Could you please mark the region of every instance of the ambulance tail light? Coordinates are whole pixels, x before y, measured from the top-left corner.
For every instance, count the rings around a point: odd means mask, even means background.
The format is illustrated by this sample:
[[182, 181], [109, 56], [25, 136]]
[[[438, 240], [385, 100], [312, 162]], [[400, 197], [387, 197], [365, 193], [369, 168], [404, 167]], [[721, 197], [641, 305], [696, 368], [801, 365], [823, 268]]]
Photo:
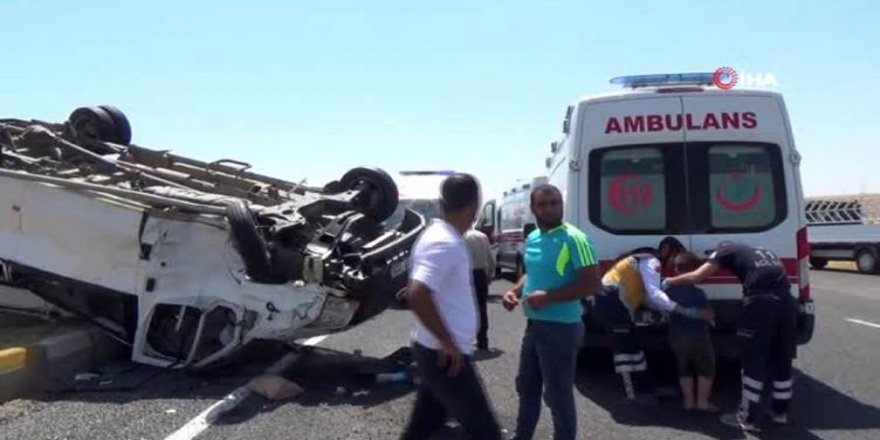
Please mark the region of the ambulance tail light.
[[809, 256], [810, 252], [807, 232], [807, 228], [803, 227], [798, 230], [796, 236], [798, 265], [799, 271], [798, 275], [799, 283], [799, 298], [806, 301], [811, 299], [811, 292], [809, 274]]

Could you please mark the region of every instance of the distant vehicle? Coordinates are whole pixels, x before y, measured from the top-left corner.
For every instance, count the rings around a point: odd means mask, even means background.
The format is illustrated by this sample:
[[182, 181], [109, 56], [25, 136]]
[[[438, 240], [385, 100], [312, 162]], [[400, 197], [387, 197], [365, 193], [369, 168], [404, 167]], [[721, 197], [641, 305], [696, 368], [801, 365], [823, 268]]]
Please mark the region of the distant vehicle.
[[[784, 98], [776, 92], [734, 88], [727, 90], [713, 87], [713, 73], [624, 76], [613, 80], [625, 90], [584, 98], [567, 108], [562, 125], [564, 139], [554, 144], [547, 162], [549, 182], [562, 189], [565, 204], [564, 219], [584, 230], [596, 247], [602, 271], [606, 271], [619, 255], [642, 246], [656, 247], [665, 236], [674, 236], [697, 255], [707, 256], [722, 240], [734, 240], [773, 250], [779, 255], [792, 283], [791, 294], [798, 303], [797, 336], [799, 345], [811, 341], [814, 325], [814, 309], [809, 283], [807, 231], [799, 166], [801, 158], [795, 146]], [[702, 284], [716, 312], [716, 325], [712, 331], [720, 355], [735, 355], [737, 325], [741, 308], [742, 287], [732, 274], [722, 271]], [[667, 348], [666, 316], [649, 309], [636, 312], [636, 324], [644, 328], [646, 345], [662, 350]], [[607, 332], [594, 324], [592, 301], [587, 301], [585, 346], [602, 347], [610, 343]]]
[[880, 194], [856, 194], [850, 195], [807, 197], [804, 209], [808, 228], [808, 238], [810, 246], [810, 265], [818, 269], [824, 268], [830, 260], [854, 261], [859, 271], [868, 274], [880, 274]]
[[[203, 368], [228, 358], [257, 339], [288, 341], [350, 329], [385, 311], [405, 285], [409, 251], [426, 222], [412, 210], [403, 210], [395, 227], [381, 225], [398, 208], [398, 191], [392, 177], [378, 168], [357, 167], [322, 187], [310, 187], [248, 171], [251, 165], [231, 158], [208, 163], [131, 143], [131, 126], [123, 113], [111, 106], [79, 107], [62, 123], [0, 118], [0, 283], [31, 291], [45, 300], [90, 321], [117, 340], [131, 347], [131, 360], [160, 367]], [[308, 168], [306, 155], [298, 162]]]
[[441, 185], [444, 179], [453, 174], [455, 171], [441, 170], [422, 170], [418, 171], [400, 171], [395, 179], [399, 195], [399, 201], [397, 211], [386, 221], [390, 224], [400, 220], [404, 211], [408, 209], [418, 213], [423, 216], [428, 223], [432, 220], [441, 216], [439, 202]]
[[484, 204], [477, 221], [477, 228], [489, 236], [496, 249], [496, 276], [500, 275], [503, 269], [513, 271], [518, 279], [524, 272], [523, 256], [524, 238], [536, 227], [535, 220], [530, 208], [530, 198], [532, 189], [543, 183], [548, 182], [546, 176], [533, 177], [530, 182], [520, 183], [504, 191], [501, 198], [489, 200]]

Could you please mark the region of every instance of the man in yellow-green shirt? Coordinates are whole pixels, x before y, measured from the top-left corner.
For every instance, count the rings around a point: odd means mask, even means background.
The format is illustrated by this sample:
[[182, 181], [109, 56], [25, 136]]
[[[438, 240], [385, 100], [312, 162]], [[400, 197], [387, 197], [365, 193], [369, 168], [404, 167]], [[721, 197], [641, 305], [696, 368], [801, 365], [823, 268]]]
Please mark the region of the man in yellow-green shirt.
[[530, 205], [539, 227], [526, 238], [524, 262], [526, 273], [504, 296], [503, 305], [511, 311], [521, 302], [528, 322], [522, 344], [519, 368], [516, 384], [520, 399], [515, 439], [521, 440], [530, 439], [534, 433], [541, 412], [541, 396], [545, 395], [552, 415], [555, 439], [575, 439], [577, 435], [576, 407], [573, 392], [577, 354], [582, 343], [584, 332], [582, 298], [599, 293], [600, 287], [596, 253], [586, 234], [572, 225], [562, 221], [563, 207], [562, 195], [555, 186], [544, 184], [532, 190]]

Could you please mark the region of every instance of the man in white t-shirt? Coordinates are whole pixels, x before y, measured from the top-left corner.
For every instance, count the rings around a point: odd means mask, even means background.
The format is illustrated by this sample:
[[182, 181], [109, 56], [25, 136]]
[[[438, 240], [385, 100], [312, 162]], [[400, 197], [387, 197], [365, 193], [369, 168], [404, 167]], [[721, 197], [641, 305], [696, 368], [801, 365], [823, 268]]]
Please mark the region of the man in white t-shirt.
[[426, 439], [443, 426], [450, 417], [456, 420], [472, 439], [501, 439], [501, 432], [472, 358], [478, 326], [477, 309], [471, 278], [472, 274], [469, 252], [462, 236], [472, 225], [479, 207], [480, 196], [479, 185], [474, 177], [466, 174], [456, 174], [445, 179], [441, 186], [441, 218], [434, 220], [418, 239], [412, 253], [410, 280], [407, 290], [407, 303], [417, 319], [412, 335], [413, 351], [419, 376], [421, 380], [409, 422], [401, 439]]

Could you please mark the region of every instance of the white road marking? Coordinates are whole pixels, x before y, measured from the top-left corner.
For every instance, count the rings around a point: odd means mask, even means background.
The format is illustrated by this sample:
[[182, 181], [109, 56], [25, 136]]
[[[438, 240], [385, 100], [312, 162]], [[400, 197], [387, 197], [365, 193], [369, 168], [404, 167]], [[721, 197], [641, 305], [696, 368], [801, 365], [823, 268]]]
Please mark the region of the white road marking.
[[181, 428], [166, 438], [166, 440], [190, 440], [194, 438], [210, 426], [210, 425], [207, 421], [207, 415], [217, 407], [225, 402], [221, 400], [213, 404]]
[[857, 319], [851, 318], [846, 318], [845, 320], [850, 322], [867, 326], [875, 328], [880, 328], [880, 324], [873, 323]]
[[[212, 421], [208, 418], [217, 408], [227, 402], [227, 398], [234, 396], [236, 405], [245, 399], [250, 392], [244, 385], [223, 398], [210, 406], [185, 425], [164, 439], [167, 440], [192, 440], [211, 426]], [[320, 335], [308, 339], [301, 344], [305, 346], [314, 346], [326, 339], [330, 335]], [[223, 412], [233, 409], [233, 407], [229, 407]]]
[[318, 344], [328, 337], [330, 335], [318, 335], [320, 336], [315, 336], [304, 341], [301, 345], [309, 346], [313, 346]]

